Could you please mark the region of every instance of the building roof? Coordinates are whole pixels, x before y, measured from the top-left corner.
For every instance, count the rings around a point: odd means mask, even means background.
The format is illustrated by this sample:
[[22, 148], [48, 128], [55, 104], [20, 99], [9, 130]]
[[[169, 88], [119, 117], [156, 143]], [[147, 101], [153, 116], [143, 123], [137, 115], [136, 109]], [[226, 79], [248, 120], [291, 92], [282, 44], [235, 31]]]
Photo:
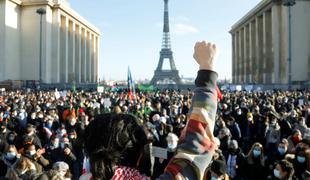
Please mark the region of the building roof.
[[264, 9], [268, 6], [272, 4], [274, 0], [263, 0], [258, 4], [244, 16], [238, 21], [233, 25], [230, 31], [230, 33], [232, 33], [245, 23], [249, 21], [250, 20], [258, 14]]
[[70, 5], [67, 0], [10, 0], [10, 1], [22, 6], [41, 5], [47, 5], [53, 8], [59, 8], [70, 16], [78, 22], [82, 24], [86, 27], [88, 28], [98, 35], [100, 35], [101, 34], [99, 29], [88, 21], [78, 13], [70, 7]]

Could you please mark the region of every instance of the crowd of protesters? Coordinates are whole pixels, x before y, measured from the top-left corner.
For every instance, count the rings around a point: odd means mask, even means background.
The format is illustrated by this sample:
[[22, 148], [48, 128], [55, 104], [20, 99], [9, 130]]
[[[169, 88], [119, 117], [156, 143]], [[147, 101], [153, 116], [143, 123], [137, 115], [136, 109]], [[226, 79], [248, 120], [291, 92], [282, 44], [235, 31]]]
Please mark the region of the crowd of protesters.
[[[167, 159], [154, 157], [147, 175], [154, 179], [161, 175], [175, 151], [183, 129], [186, 125], [191, 105], [193, 93], [192, 91], [182, 91], [166, 90], [153, 92], [137, 92], [133, 100], [125, 91], [114, 92], [108, 91], [102, 93], [81, 91], [60, 93], [56, 91], [4, 91], [0, 96], [0, 176], [10, 179], [50, 179], [57, 177], [61, 179], [79, 179], [84, 170], [83, 165], [86, 155], [83, 149], [84, 132], [89, 123], [99, 114], [110, 112], [118, 114], [123, 113], [129, 113], [134, 115], [138, 118], [140, 125], [144, 126], [148, 141], [154, 146], [168, 149]], [[222, 92], [222, 98], [218, 104], [214, 133], [218, 141], [218, 149], [213, 157], [214, 162], [211, 166], [212, 172], [217, 174], [219, 179], [247, 180], [282, 179], [306, 179], [310, 177], [310, 91], [283, 91], [241, 92]]]

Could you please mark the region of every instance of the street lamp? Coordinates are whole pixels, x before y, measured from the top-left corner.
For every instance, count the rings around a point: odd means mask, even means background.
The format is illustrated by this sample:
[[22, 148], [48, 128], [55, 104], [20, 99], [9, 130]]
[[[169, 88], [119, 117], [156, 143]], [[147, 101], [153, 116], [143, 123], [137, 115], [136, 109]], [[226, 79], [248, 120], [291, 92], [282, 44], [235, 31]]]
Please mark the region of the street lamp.
[[42, 17], [45, 13], [46, 15], [46, 10], [44, 8], [40, 8], [38, 9], [37, 9], [36, 13], [40, 15], [40, 51], [39, 49], [40, 54], [39, 67], [40, 65], [39, 72], [39, 84], [41, 89], [42, 77]]
[[296, 0], [283, 0], [283, 5], [288, 7], [288, 85], [289, 90], [291, 90], [292, 82], [292, 32], [291, 28], [292, 29], [291, 25], [292, 21], [291, 14], [291, 7], [295, 5], [296, 4]]

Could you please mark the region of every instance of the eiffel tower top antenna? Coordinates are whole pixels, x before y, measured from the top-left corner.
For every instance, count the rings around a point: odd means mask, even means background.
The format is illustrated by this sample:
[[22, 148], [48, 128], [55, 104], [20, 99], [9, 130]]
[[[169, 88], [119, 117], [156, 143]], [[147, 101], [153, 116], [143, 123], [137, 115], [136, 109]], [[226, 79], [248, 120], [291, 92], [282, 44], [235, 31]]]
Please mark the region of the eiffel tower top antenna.
[[171, 49], [170, 31], [169, 22], [169, 13], [168, 0], [164, 0], [165, 5], [164, 8], [164, 21], [163, 32], [162, 49]]

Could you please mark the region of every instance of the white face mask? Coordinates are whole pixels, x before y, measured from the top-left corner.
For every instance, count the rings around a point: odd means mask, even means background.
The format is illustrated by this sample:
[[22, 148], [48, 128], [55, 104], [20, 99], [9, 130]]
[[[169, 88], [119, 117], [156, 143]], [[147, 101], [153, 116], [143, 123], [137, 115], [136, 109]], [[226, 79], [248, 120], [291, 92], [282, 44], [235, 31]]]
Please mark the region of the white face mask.
[[70, 123], [71, 126], [74, 126], [76, 124], [76, 120], [71, 120]]
[[177, 144], [175, 143], [168, 143], [168, 146], [167, 144], [168, 149], [172, 149], [172, 150], [176, 148], [177, 146]]
[[24, 169], [26, 170], [21, 171], [21, 174], [25, 174], [28, 170], [29, 169]]
[[54, 148], [58, 148], [60, 143], [58, 142], [60, 141], [56, 141], [52, 142], [52, 144]]
[[58, 171], [60, 176], [63, 177], [65, 176], [66, 172], [67, 171]]
[[66, 134], [66, 130], [64, 129], [63, 128], [60, 132], [61, 137], [62, 136]]
[[29, 150], [29, 155], [32, 156], [34, 156], [36, 154], [36, 150], [31, 150], [30, 152]]
[[274, 169], [274, 175], [276, 178], [280, 178], [280, 172], [276, 169]]

